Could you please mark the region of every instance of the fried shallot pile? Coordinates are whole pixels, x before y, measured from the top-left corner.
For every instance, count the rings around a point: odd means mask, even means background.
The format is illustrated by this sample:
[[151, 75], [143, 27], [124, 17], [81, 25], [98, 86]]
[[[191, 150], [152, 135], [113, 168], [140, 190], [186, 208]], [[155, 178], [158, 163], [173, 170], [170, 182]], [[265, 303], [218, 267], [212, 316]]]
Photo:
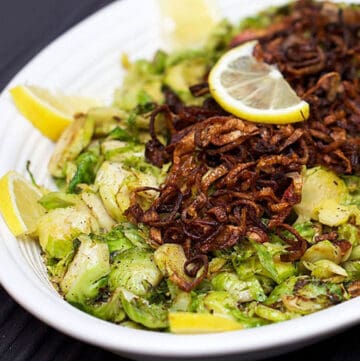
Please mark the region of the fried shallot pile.
[[[226, 113], [212, 98], [207, 98], [202, 106], [185, 106], [170, 89], [165, 89], [165, 104], [158, 107], [151, 115], [151, 139], [146, 146], [146, 157], [149, 162], [158, 166], [172, 162], [166, 181], [160, 188], [151, 190], [158, 192], [158, 196], [148, 209], [143, 210], [137, 202], [135, 194], [127, 214], [130, 220], [150, 226], [151, 241], [159, 245], [168, 242], [181, 244], [189, 261], [184, 270], [192, 277], [203, 266], [207, 269], [209, 253], [234, 246], [246, 237], [261, 243], [269, 240], [269, 233], [275, 233], [289, 245], [287, 253], [280, 256], [283, 262], [298, 260], [307, 249], [307, 242], [288, 222], [294, 205], [300, 202], [302, 185], [301, 169], [305, 166], [323, 165], [339, 174], [360, 174], [360, 86], [359, 82], [360, 66], [360, 11], [350, 8], [341, 8], [333, 4], [301, 1], [293, 5], [291, 13], [283, 17], [269, 28], [262, 30], [247, 30], [233, 38], [232, 47], [248, 40], [259, 39], [254, 55], [260, 60], [276, 65], [300, 97], [310, 103], [310, 118], [306, 121], [290, 125], [271, 125], [250, 123]], [[170, 136], [167, 144], [162, 144], [156, 133], [156, 121], [165, 119]], [[203, 95], [207, 90], [206, 83], [192, 87], [193, 94]], [[136, 191], [140, 193], [149, 189], [145, 187]]]

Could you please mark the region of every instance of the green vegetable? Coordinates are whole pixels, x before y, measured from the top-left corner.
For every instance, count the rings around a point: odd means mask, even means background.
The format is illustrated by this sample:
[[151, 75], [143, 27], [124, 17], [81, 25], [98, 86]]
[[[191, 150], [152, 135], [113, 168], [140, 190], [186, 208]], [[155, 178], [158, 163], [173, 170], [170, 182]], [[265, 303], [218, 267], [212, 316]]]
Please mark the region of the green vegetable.
[[184, 101], [191, 101], [192, 97], [189, 91], [189, 86], [203, 82], [203, 79], [207, 69], [207, 58], [203, 54], [199, 54], [199, 56], [195, 57], [184, 56], [182, 61], [173, 62], [172, 65], [167, 67], [165, 74], [164, 80], [164, 84], [168, 86], [179, 94]]
[[131, 320], [148, 328], [153, 329], [163, 329], [168, 327], [168, 312], [165, 305], [159, 304], [151, 304], [143, 298], [137, 296], [126, 290], [122, 290], [121, 298], [123, 307], [127, 315]]
[[353, 247], [351, 251], [350, 255], [348, 259], [351, 260], [356, 260], [360, 259], [360, 245], [356, 245], [358, 246]]
[[157, 74], [161, 68], [160, 62], [154, 67], [151, 61], [143, 60], [139, 60], [129, 65], [128, 71], [124, 79], [122, 88], [118, 90], [115, 95], [115, 105], [124, 110], [129, 112], [135, 108], [144, 97], [145, 92], [151, 100], [155, 102], [161, 103], [163, 99], [163, 96], [161, 92], [162, 78], [161, 74]]
[[[347, 206], [338, 204], [338, 202], [333, 199], [329, 199], [323, 201], [320, 208], [318, 210], [318, 218], [321, 223], [330, 226], [338, 226], [346, 223], [352, 215], [359, 217], [360, 211], [356, 206]], [[360, 224], [359, 221], [356, 222]]]
[[46, 210], [50, 210], [58, 208], [65, 208], [70, 206], [74, 206], [75, 204], [79, 202], [79, 197], [75, 195], [63, 193], [64, 192], [50, 192], [46, 194], [38, 201]]
[[124, 165], [125, 169], [131, 170], [132, 169], [142, 173], [148, 174], [155, 177], [157, 182], [160, 184], [165, 180], [166, 175], [169, 168], [169, 164], [165, 165], [161, 168], [156, 167], [145, 161], [144, 157], [143, 156], [131, 155], [123, 159], [122, 164]]
[[348, 223], [340, 226], [337, 231], [340, 239], [344, 239], [348, 241], [353, 245], [357, 245], [360, 244], [360, 228], [354, 225]]
[[117, 108], [108, 106], [106, 107], [99, 107], [93, 108], [89, 110], [87, 116], [93, 119], [95, 124], [94, 135], [99, 136], [104, 136], [113, 131], [118, 125], [122, 118], [126, 117], [126, 113]]
[[125, 288], [129, 291], [138, 296], [144, 296], [148, 294], [151, 289], [156, 287], [160, 282], [162, 278], [162, 275], [153, 260], [153, 253], [143, 249], [131, 248], [116, 255], [112, 262], [111, 269], [108, 280], [110, 289], [114, 290], [119, 287]]
[[255, 312], [251, 312], [250, 316], [245, 312], [242, 311], [238, 309], [232, 309], [231, 311], [231, 315], [239, 322], [245, 327], [248, 328], [257, 327], [269, 324], [269, 321], [266, 320], [255, 315]]
[[309, 243], [314, 243], [314, 239], [316, 235], [318, 235], [320, 229], [319, 225], [309, 221], [302, 223], [295, 223], [294, 227], [299, 233], [302, 237], [306, 239]]
[[69, 183], [68, 190], [69, 193], [75, 193], [79, 191], [78, 186], [80, 184], [93, 184], [99, 164], [101, 161], [100, 156], [90, 151], [87, 152], [83, 153], [76, 159], [76, 171]]
[[111, 296], [104, 300], [85, 306], [85, 310], [89, 313], [99, 318], [116, 323], [119, 323], [125, 319], [126, 315], [123, 309], [121, 299], [121, 289], [116, 289]]
[[[159, 186], [157, 180], [153, 175], [139, 172], [134, 169], [128, 169], [118, 163], [105, 161], [98, 171], [95, 183], [99, 188], [99, 192], [106, 209], [112, 218], [119, 221], [125, 221], [124, 211], [130, 206], [130, 195], [134, 189], [144, 186], [155, 187]], [[156, 194], [154, 191], [145, 191], [138, 194], [139, 202], [145, 207], [152, 201]]]
[[99, 195], [90, 188], [86, 188], [88, 189], [83, 189], [80, 195], [82, 199], [98, 222], [100, 229], [106, 231], [110, 231], [115, 224], [116, 224], [113, 218], [111, 218], [107, 212], [101, 199]]
[[298, 278], [294, 286], [294, 293], [290, 295], [283, 295], [281, 299], [286, 309], [291, 312], [294, 312], [301, 315], [312, 313], [335, 304], [344, 300], [343, 289], [340, 285], [328, 282], [324, 282], [304, 276]]
[[55, 177], [63, 178], [65, 175], [67, 163], [75, 159], [90, 142], [93, 134], [95, 125], [94, 121], [91, 117], [81, 116], [74, 119], [74, 120], [62, 134], [56, 145], [48, 166], [50, 174]]
[[347, 277], [347, 273], [344, 268], [341, 267], [335, 263], [331, 261], [326, 259], [322, 259], [317, 261], [313, 263], [308, 262], [304, 262], [305, 267], [311, 271], [311, 275], [318, 279], [322, 279], [334, 283], [340, 283], [344, 281]]
[[272, 322], [279, 322], [287, 320], [291, 318], [291, 316], [289, 313], [285, 313], [270, 307], [260, 304], [258, 304], [255, 309], [255, 311], [256, 315]]
[[71, 252], [73, 251], [73, 239], [83, 233], [88, 234], [92, 232], [98, 232], [99, 228], [96, 219], [91, 214], [88, 208], [83, 203], [78, 203], [77, 205], [64, 208], [58, 208], [51, 210], [40, 218], [37, 229], [37, 233], [42, 250], [51, 258], [55, 258], [60, 259], [67, 256]]
[[347, 261], [344, 263], [342, 265], [346, 271], [348, 275], [348, 278], [352, 280], [359, 280], [360, 278], [360, 260], [350, 260], [352, 261]]
[[140, 90], [137, 96], [138, 102], [137, 106], [131, 110], [127, 119], [127, 124], [130, 128], [147, 129], [149, 128], [149, 116], [145, 115], [152, 112], [155, 108], [155, 103], [153, 103], [151, 97], [144, 90]]
[[130, 131], [128, 129], [120, 128], [118, 125], [117, 127], [112, 130], [112, 131], [108, 133], [108, 139], [112, 139], [117, 140], [129, 142], [136, 143], [138, 142], [138, 138], [134, 135], [132, 135]]
[[71, 261], [72, 261], [75, 254], [75, 252], [78, 246], [78, 241], [74, 240], [72, 249], [62, 258], [61, 259], [50, 257], [52, 256], [45, 256], [47, 270], [50, 278], [53, 283], [58, 284], [63, 278]]
[[64, 294], [67, 301], [75, 304], [86, 305], [88, 301], [95, 299], [99, 294], [100, 290], [106, 285], [107, 281], [106, 277], [110, 271], [110, 264], [108, 247], [105, 243], [94, 240], [87, 236], [79, 236], [80, 245], [75, 256], [68, 269], [64, 277], [60, 283], [61, 290]]
[[252, 245], [255, 249], [259, 258], [261, 264], [264, 268], [270, 275], [273, 280], [278, 283], [280, 283], [279, 275], [275, 266], [272, 255], [269, 253], [264, 245], [254, 242], [252, 242]]
[[264, 301], [265, 297], [264, 293], [260, 284], [255, 277], [250, 278], [246, 281], [241, 281], [235, 273], [221, 272], [214, 277], [211, 281], [211, 283], [215, 290], [220, 291], [226, 291], [239, 302], [248, 302], [255, 299], [259, 301]]
[[265, 302], [265, 305], [271, 305], [281, 301], [282, 297], [287, 295], [291, 295], [293, 292], [294, 287], [298, 279], [299, 278], [297, 278], [293, 276], [287, 279], [283, 282], [275, 287], [272, 291], [268, 297]]
[[338, 264], [341, 262], [342, 258], [341, 252], [338, 246], [329, 241], [325, 240], [326, 241], [321, 241], [315, 244], [308, 248], [300, 260], [313, 263], [319, 260], [323, 260], [324, 259], [332, 261]]
[[[183, 289], [190, 288], [194, 280], [185, 273], [184, 268], [185, 264], [187, 260], [183, 249], [181, 245], [175, 244], [165, 243], [156, 250], [154, 254], [154, 259], [157, 266], [163, 275], [168, 278], [174, 283]], [[198, 276], [204, 271], [202, 267], [198, 272], [196, 276]]]
[[183, 291], [175, 284], [168, 279], [167, 282], [168, 288], [171, 296], [172, 302], [171, 306], [170, 307], [170, 311], [177, 312], [183, 311], [185, 312], [190, 311], [190, 307], [192, 302], [192, 298], [191, 293], [190, 293]]
[[[306, 170], [304, 177], [304, 181], [302, 189], [302, 195], [301, 202], [297, 205], [294, 208], [300, 218], [306, 221], [311, 219], [318, 220], [319, 212], [327, 210], [322, 204], [329, 201], [333, 204], [340, 205], [345, 198], [348, 192], [345, 182], [334, 173], [321, 167], [316, 167]], [[331, 222], [331, 213], [329, 216]]]
[[204, 307], [209, 313], [217, 315], [222, 315], [234, 318], [231, 311], [237, 308], [237, 304], [235, 300], [228, 292], [222, 291], [211, 291], [207, 293], [203, 299], [203, 303]]
[[135, 322], [128, 320], [129, 321], [120, 322], [121, 326], [134, 329], [144, 330], [146, 328], [141, 325]]
[[342, 178], [345, 182], [349, 191], [349, 196], [347, 197], [346, 204], [355, 205], [360, 206], [360, 177], [352, 175], [353, 176], [342, 176]]
[[30, 168], [31, 166], [31, 161], [29, 160], [27, 160], [26, 165], [26, 170], [28, 175], [29, 175], [31, 182], [35, 187], [40, 188], [36, 181], [34, 176]]
[[124, 234], [122, 225], [119, 225], [111, 230], [109, 233], [102, 235], [102, 240], [106, 242], [108, 245], [110, 254], [111, 253], [116, 252], [120, 252], [120, 253], [134, 247], [134, 246], [130, 240]]

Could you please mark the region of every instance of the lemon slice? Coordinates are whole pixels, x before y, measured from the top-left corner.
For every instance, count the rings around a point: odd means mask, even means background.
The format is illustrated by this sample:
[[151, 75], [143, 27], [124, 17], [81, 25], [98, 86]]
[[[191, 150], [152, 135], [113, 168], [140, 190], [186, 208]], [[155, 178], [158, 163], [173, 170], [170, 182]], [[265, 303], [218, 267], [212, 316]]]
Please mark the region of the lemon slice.
[[215, 0], [182, 0], [180, 1], [158, 0], [162, 15], [163, 25], [162, 34], [165, 41], [167, 41], [169, 47], [177, 49], [200, 46], [204, 44], [211, 32], [214, 26], [219, 19], [218, 12]]
[[14, 171], [10, 171], [0, 179], [0, 211], [4, 219], [11, 231], [16, 237], [26, 232], [31, 232], [35, 230], [39, 217], [45, 213], [44, 208], [37, 202], [44, 194], [22, 176]]
[[243, 329], [243, 326], [239, 323], [231, 319], [220, 316], [209, 314], [203, 313], [178, 312], [169, 313], [169, 323], [171, 332], [179, 334], [209, 333], [214, 332], [222, 332], [234, 330], [238, 330]]
[[46, 89], [35, 86], [27, 86], [22, 85], [14, 87], [10, 91], [11, 95], [18, 110], [43, 134], [52, 140], [56, 141], [65, 128], [72, 122], [74, 114], [85, 112], [92, 107], [99, 106], [99, 102], [91, 98], [75, 96], [69, 96], [58, 93], [53, 93]]
[[209, 75], [209, 85], [210, 91], [215, 100], [227, 111], [239, 117], [253, 122], [279, 124], [291, 123], [306, 120], [309, 115], [309, 104], [299, 98], [276, 67], [257, 60], [252, 54], [257, 41], [250, 41], [239, 46], [231, 50], [223, 55], [211, 71]]

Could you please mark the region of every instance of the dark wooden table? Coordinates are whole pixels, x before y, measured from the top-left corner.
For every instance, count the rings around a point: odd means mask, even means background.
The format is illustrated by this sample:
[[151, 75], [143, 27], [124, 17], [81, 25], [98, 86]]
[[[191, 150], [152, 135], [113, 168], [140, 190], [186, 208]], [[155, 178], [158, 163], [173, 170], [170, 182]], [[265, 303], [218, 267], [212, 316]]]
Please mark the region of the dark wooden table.
[[[35, 55], [50, 42], [67, 29], [100, 8], [112, 2], [111, 0], [0, 0], [0, 92], [16, 73]], [[0, 286], [0, 361], [67, 361], [124, 360], [100, 349], [75, 340], [52, 329], [33, 317], [14, 302]], [[310, 361], [314, 360], [339, 361], [351, 361], [360, 360], [360, 325], [317, 344], [289, 354], [274, 358], [268, 361]], [[234, 356], [234, 361], [239, 359]]]

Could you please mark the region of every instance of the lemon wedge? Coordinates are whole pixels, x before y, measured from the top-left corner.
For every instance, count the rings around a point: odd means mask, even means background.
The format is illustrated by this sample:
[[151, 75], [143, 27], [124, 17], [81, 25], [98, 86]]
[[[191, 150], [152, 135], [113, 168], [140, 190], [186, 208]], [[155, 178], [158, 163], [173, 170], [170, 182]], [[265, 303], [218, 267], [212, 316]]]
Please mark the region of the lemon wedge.
[[176, 312], [169, 312], [169, 323], [171, 332], [179, 334], [190, 334], [201, 333], [222, 332], [243, 329], [243, 326], [239, 323], [231, 319], [220, 316], [209, 314], [204, 313]]
[[180, 1], [158, 0], [160, 6], [163, 23], [162, 27], [164, 40], [167, 41], [169, 47], [177, 49], [200, 46], [206, 41], [218, 19], [219, 21], [217, 8], [215, 0], [182, 0]]
[[307, 119], [309, 115], [309, 104], [299, 98], [276, 67], [257, 60], [253, 55], [253, 49], [258, 41], [250, 41], [239, 46], [224, 54], [210, 72], [209, 77], [209, 85], [210, 91], [215, 100], [226, 110], [231, 113], [246, 120], [260, 123], [283, 124], [302, 121]]
[[0, 211], [4, 219], [11, 231], [16, 237], [26, 232], [31, 232], [35, 230], [38, 220], [45, 212], [44, 208], [37, 202], [43, 195], [42, 191], [33, 185], [22, 176], [14, 171], [10, 171], [0, 179]]
[[13, 100], [17, 108], [22, 114], [26, 118], [44, 135], [54, 141], [56, 141], [65, 128], [72, 122], [74, 114], [79, 113], [86, 112], [89, 108], [99, 106], [99, 102], [95, 99], [84, 97], [63, 95], [59, 93], [53, 93], [46, 89], [35, 86], [20, 85], [15, 87], [10, 90]]

